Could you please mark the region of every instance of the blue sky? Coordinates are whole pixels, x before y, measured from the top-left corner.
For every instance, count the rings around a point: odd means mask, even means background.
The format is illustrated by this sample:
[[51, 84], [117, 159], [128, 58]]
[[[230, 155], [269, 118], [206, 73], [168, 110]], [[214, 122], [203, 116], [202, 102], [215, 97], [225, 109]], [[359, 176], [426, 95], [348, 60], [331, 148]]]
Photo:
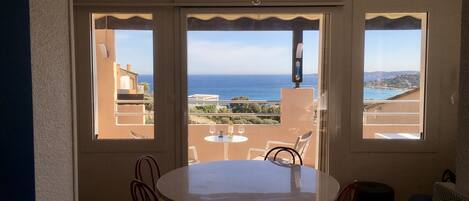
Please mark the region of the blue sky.
[[[288, 31], [190, 31], [188, 35], [188, 74], [291, 74], [291, 41], [292, 34]], [[420, 58], [421, 34], [420, 30], [402, 30], [400, 31], [366, 31], [365, 48], [365, 71], [388, 71], [419, 70]], [[123, 65], [132, 64], [135, 71], [141, 74], [151, 74], [153, 62], [152, 37], [152, 31], [142, 31], [116, 30], [116, 61]], [[304, 73], [317, 73], [318, 45], [319, 36], [317, 31], [306, 31], [304, 35]]]

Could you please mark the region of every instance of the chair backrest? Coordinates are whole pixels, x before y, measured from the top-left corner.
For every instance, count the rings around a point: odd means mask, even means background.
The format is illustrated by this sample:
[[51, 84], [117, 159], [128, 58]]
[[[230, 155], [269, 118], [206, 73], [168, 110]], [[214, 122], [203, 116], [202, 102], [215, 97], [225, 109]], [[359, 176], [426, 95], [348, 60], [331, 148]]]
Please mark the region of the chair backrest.
[[[151, 186], [152, 190], [156, 192], [156, 183], [157, 181], [160, 177], [160, 169], [157, 162], [153, 156], [149, 155], [145, 155], [138, 158], [136, 163], [135, 166], [135, 178], [143, 182], [147, 182], [151, 184], [152, 185], [148, 185]], [[145, 169], [149, 171], [144, 171]]]
[[355, 195], [358, 184], [357, 182], [354, 182], [346, 186], [345, 187], [341, 192], [340, 192], [335, 201], [356, 201], [356, 195]]
[[274, 154], [273, 161], [276, 161], [278, 154], [282, 152], [286, 152], [290, 154], [292, 158], [292, 164], [296, 164], [296, 158], [298, 158], [301, 165], [303, 165], [303, 161], [300, 155], [296, 150], [289, 147], [285, 147], [279, 146], [281, 147], [276, 147], [269, 150], [266, 155], [265, 154], [264, 160], [267, 160], [271, 154]]
[[189, 165], [196, 164], [200, 162], [198, 158], [198, 155], [197, 150], [195, 146], [189, 146], [188, 148], [189, 152], [188, 157], [188, 163]]
[[304, 157], [304, 155], [306, 152], [309, 146], [312, 136], [312, 131], [310, 131], [302, 135], [297, 137], [297, 139], [293, 148], [300, 154], [300, 156]]
[[150, 186], [139, 180], [135, 179], [131, 181], [130, 186], [131, 193], [132, 199], [134, 201], [157, 201], [159, 200], [157, 194], [152, 190]]
[[144, 135], [140, 134], [137, 133], [131, 130], [130, 133], [130, 137], [131, 135], [132, 139], [146, 139], [146, 137]]

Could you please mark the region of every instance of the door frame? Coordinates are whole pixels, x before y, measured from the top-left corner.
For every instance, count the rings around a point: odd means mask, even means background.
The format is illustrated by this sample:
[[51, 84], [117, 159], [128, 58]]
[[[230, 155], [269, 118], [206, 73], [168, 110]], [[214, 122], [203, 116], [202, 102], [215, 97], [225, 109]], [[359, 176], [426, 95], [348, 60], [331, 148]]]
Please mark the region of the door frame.
[[[343, 100], [338, 100], [338, 103], [330, 102], [328, 97], [335, 91], [334, 88], [341, 87], [338, 83], [332, 82], [332, 73], [337, 71], [331, 68], [344, 68], [344, 66], [332, 61], [343, 56], [345, 48], [340, 49], [340, 42], [344, 39], [341, 37], [342, 32], [338, 33], [333, 33], [329, 30], [340, 28], [341, 19], [336, 19], [341, 17], [341, 13], [342, 6], [336, 6], [332, 5], [327, 7], [307, 7], [303, 6], [297, 7], [221, 7], [214, 8], [210, 7], [183, 7], [179, 8], [179, 22], [178, 29], [176, 36], [180, 38], [176, 43], [177, 50], [175, 63], [178, 69], [176, 73], [176, 80], [181, 80], [176, 87], [177, 97], [176, 96], [178, 116], [176, 124], [178, 128], [177, 138], [179, 139], [176, 144], [177, 150], [182, 151], [177, 155], [180, 155], [179, 162], [183, 165], [187, 165], [188, 153], [188, 128], [187, 89], [188, 85], [187, 76], [187, 24], [186, 17], [190, 14], [217, 13], [246, 13], [253, 12], [257, 13], [261, 12], [268, 13], [305, 13], [309, 12], [316, 13], [322, 13], [323, 17], [320, 24], [322, 30], [320, 37], [319, 65], [321, 69], [327, 69], [321, 73], [324, 77], [324, 82], [320, 88], [327, 87], [330, 89], [325, 94], [325, 102], [323, 105], [325, 109], [323, 118], [326, 118], [325, 129], [317, 132], [316, 168], [320, 170], [329, 173], [329, 144], [330, 133], [337, 133], [336, 128], [335, 122], [341, 122], [331, 118], [340, 118], [340, 117], [328, 115], [333, 110], [329, 110], [328, 106], [337, 104], [341, 105]], [[333, 50], [341, 50], [336, 53], [330, 54]], [[336, 38], [335, 42], [330, 38]]]

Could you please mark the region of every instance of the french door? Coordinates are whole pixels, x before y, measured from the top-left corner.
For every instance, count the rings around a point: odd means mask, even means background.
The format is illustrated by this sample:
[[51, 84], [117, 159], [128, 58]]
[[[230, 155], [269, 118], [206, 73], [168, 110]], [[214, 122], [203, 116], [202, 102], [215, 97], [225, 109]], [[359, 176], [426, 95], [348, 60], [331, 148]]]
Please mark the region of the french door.
[[[250, 113], [247, 118], [230, 118], [222, 127], [233, 124], [239, 134], [243, 134], [239, 128], [244, 127], [246, 135], [254, 144], [250, 145], [246, 143], [242, 150], [232, 145], [228, 157], [235, 159], [243, 159], [249, 148], [266, 143], [269, 138], [263, 140], [255, 139], [254, 130], [261, 128], [260, 133], [269, 134], [279, 128], [292, 133], [289, 142], [294, 142], [295, 137], [301, 133], [292, 122], [299, 121], [306, 128], [314, 133], [306, 157], [311, 158], [311, 165], [326, 171], [327, 145], [324, 137], [328, 130], [324, 122], [328, 122], [328, 92], [330, 69], [330, 21], [336, 8], [321, 7], [313, 8], [300, 7], [250, 8], [222, 8], [140, 7], [105, 7], [80, 6], [74, 8], [75, 32], [75, 76], [77, 115], [77, 171], [79, 198], [83, 200], [129, 200], [128, 185], [133, 176], [133, 169], [136, 158], [144, 154], [151, 154], [157, 158], [163, 173], [189, 163], [193, 152], [191, 137], [193, 131], [199, 129], [201, 134], [211, 132], [208, 125], [199, 126], [192, 124], [191, 116], [212, 116], [191, 112], [188, 95], [190, 90], [191, 60], [188, 53], [188, 35], [191, 29], [203, 28], [205, 22], [189, 27], [188, 19], [195, 16], [192, 20], [203, 20], [210, 15], [224, 18], [225, 22], [229, 22], [231, 18], [246, 17], [260, 20], [254, 28], [286, 32], [288, 45], [287, 52], [279, 56], [288, 63], [277, 69], [285, 74], [290, 84], [275, 95], [282, 96], [282, 102], [290, 97], [291, 108], [281, 106], [270, 100], [257, 100], [260, 105], [249, 103], [253, 107], [265, 108], [267, 112]], [[315, 69], [295, 68], [296, 60], [303, 62], [302, 56], [314, 57]], [[218, 105], [217, 110], [231, 109], [225, 113], [235, 113], [232, 106], [245, 103], [245, 99]], [[315, 49], [313, 54], [304, 54], [299, 50], [302, 45]], [[305, 115], [295, 115], [300, 104], [309, 105], [301, 110]], [[203, 151], [197, 153], [202, 160], [208, 153]], [[301, 32], [288, 30], [303, 25]], [[272, 24], [271, 19], [284, 22], [279, 25]], [[315, 76], [315, 81], [307, 84], [309, 76]], [[291, 19], [300, 19], [301, 23], [289, 23]], [[314, 45], [308, 46], [308, 39], [314, 39]], [[240, 23], [239, 29], [245, 29], [247, 24]], [[246, 124], [260, 121], [260, 124], [240, 126]], [[223, 149], [216, 150], [206, 149], [215, 152], [222, 152]], [[217, 69], [207, 68], [206, 72]], [[221, 24], [211, 26], [216, 29]], [[200, 145], [197, 150], [205, 150]], [[237, 52], [235, 47], [231, 52]]]
[[[326, 169], [323, 161], [325, 147], [321, 144], [326, 133], [328, 65], [325, 61], [329, 58], [326, 52], [329, 42], [329, 22], [334, 9], [328, 8], [190, 8], [182, 9], [180, 15], [180, 65], [178, 98], [181, 102], [178, 106], [185, 116], [180, 120], [182, 140], [180, 144], [184, 155], [183, 160], [189, 164], [219, 160], [238, 160], [253, 159], [265, 153], [265, 150], [274, 146], [295, 146], [296, 138], [311, 132], [312, 136], [306, 147], [299, 150], [309, 166]], [[228, 136], [226, 140], [221, 141], [219, 136]]]

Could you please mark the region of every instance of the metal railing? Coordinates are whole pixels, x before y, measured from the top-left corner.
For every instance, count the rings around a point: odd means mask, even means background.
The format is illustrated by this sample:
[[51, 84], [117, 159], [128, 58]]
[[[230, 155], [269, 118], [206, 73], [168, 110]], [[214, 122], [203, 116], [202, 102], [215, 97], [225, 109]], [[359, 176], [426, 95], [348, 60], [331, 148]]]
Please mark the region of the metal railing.
[[[188, 105], [197, 106], [216, 105], [227, 106], [230, 104], [253, 104], [251, 103], [263, 104], [280, 105], [282, 101], [276, 100], [188, 100]], [[225, 113], [209, 113], [193, 112], [189, 112], [188, 115], [199, 116], [266, 116], [281, 116], [281, 112], [279, 113], [237, 113], [233, 112]], [[363, 111], [363, 116], [415, 116], [420, 115], [420, 112], [367, 112]], [[364, 104], [389, 104], [396, 103], [401, 104], [420, 103], [420, 100], [364, 100]], [[142, 113], [138, 112], [119, 112], [116, 107], [115, 116], [138, 116], [140, 115], [151, 116], [155, 115], [153, 111], [146, 111]], [[145, 104], [154, 103], [153, 100], [116, 100], [115, 103], [118, 104]], [[380, 123], [380, 124], [375, 123], [375, 124], [364, 123], [363, 126], [419, 126], [419, 124], [401, 124], [403, 123], [395, 124], [391, 123], [387, 124]], [[318, 100], [314, 100], [315, 106]]]
[[[278, 100], [188, 100], [188, 105], [198, 106], [215, 105], [222, 105], [227, 106], [230, 104], [252, 104], [254, 103], [259, 104], [263, 104], [280, 105], [280, 101]], [[189, 115], [198, 116], [252, 116], [279, 116], [282, 114], [278, 113], [237, 113], [233, 112], [227, 113], [207, 113], [193, 112], [189, 112]]]
[[[368, 112], [364, 111], [363, 113], [363, 117], [374, 116], [383, 116], [398, 117], [402, 117], [417, 116], [421, 114], [418, 112], [388, 112], [390, 111], [384, 112], [377, 111], [372, 112]], [[420, 103], [420, 100], [364, 100], [364, 104], [391, 104], [395, 103], [400, 104], [416, 104]], [[364, 122], [362, 126], [384, 127], [388, 126], [397, 127], [413, 127], [420, 126], [420, 124], [410, 123], [368, 123]]]

